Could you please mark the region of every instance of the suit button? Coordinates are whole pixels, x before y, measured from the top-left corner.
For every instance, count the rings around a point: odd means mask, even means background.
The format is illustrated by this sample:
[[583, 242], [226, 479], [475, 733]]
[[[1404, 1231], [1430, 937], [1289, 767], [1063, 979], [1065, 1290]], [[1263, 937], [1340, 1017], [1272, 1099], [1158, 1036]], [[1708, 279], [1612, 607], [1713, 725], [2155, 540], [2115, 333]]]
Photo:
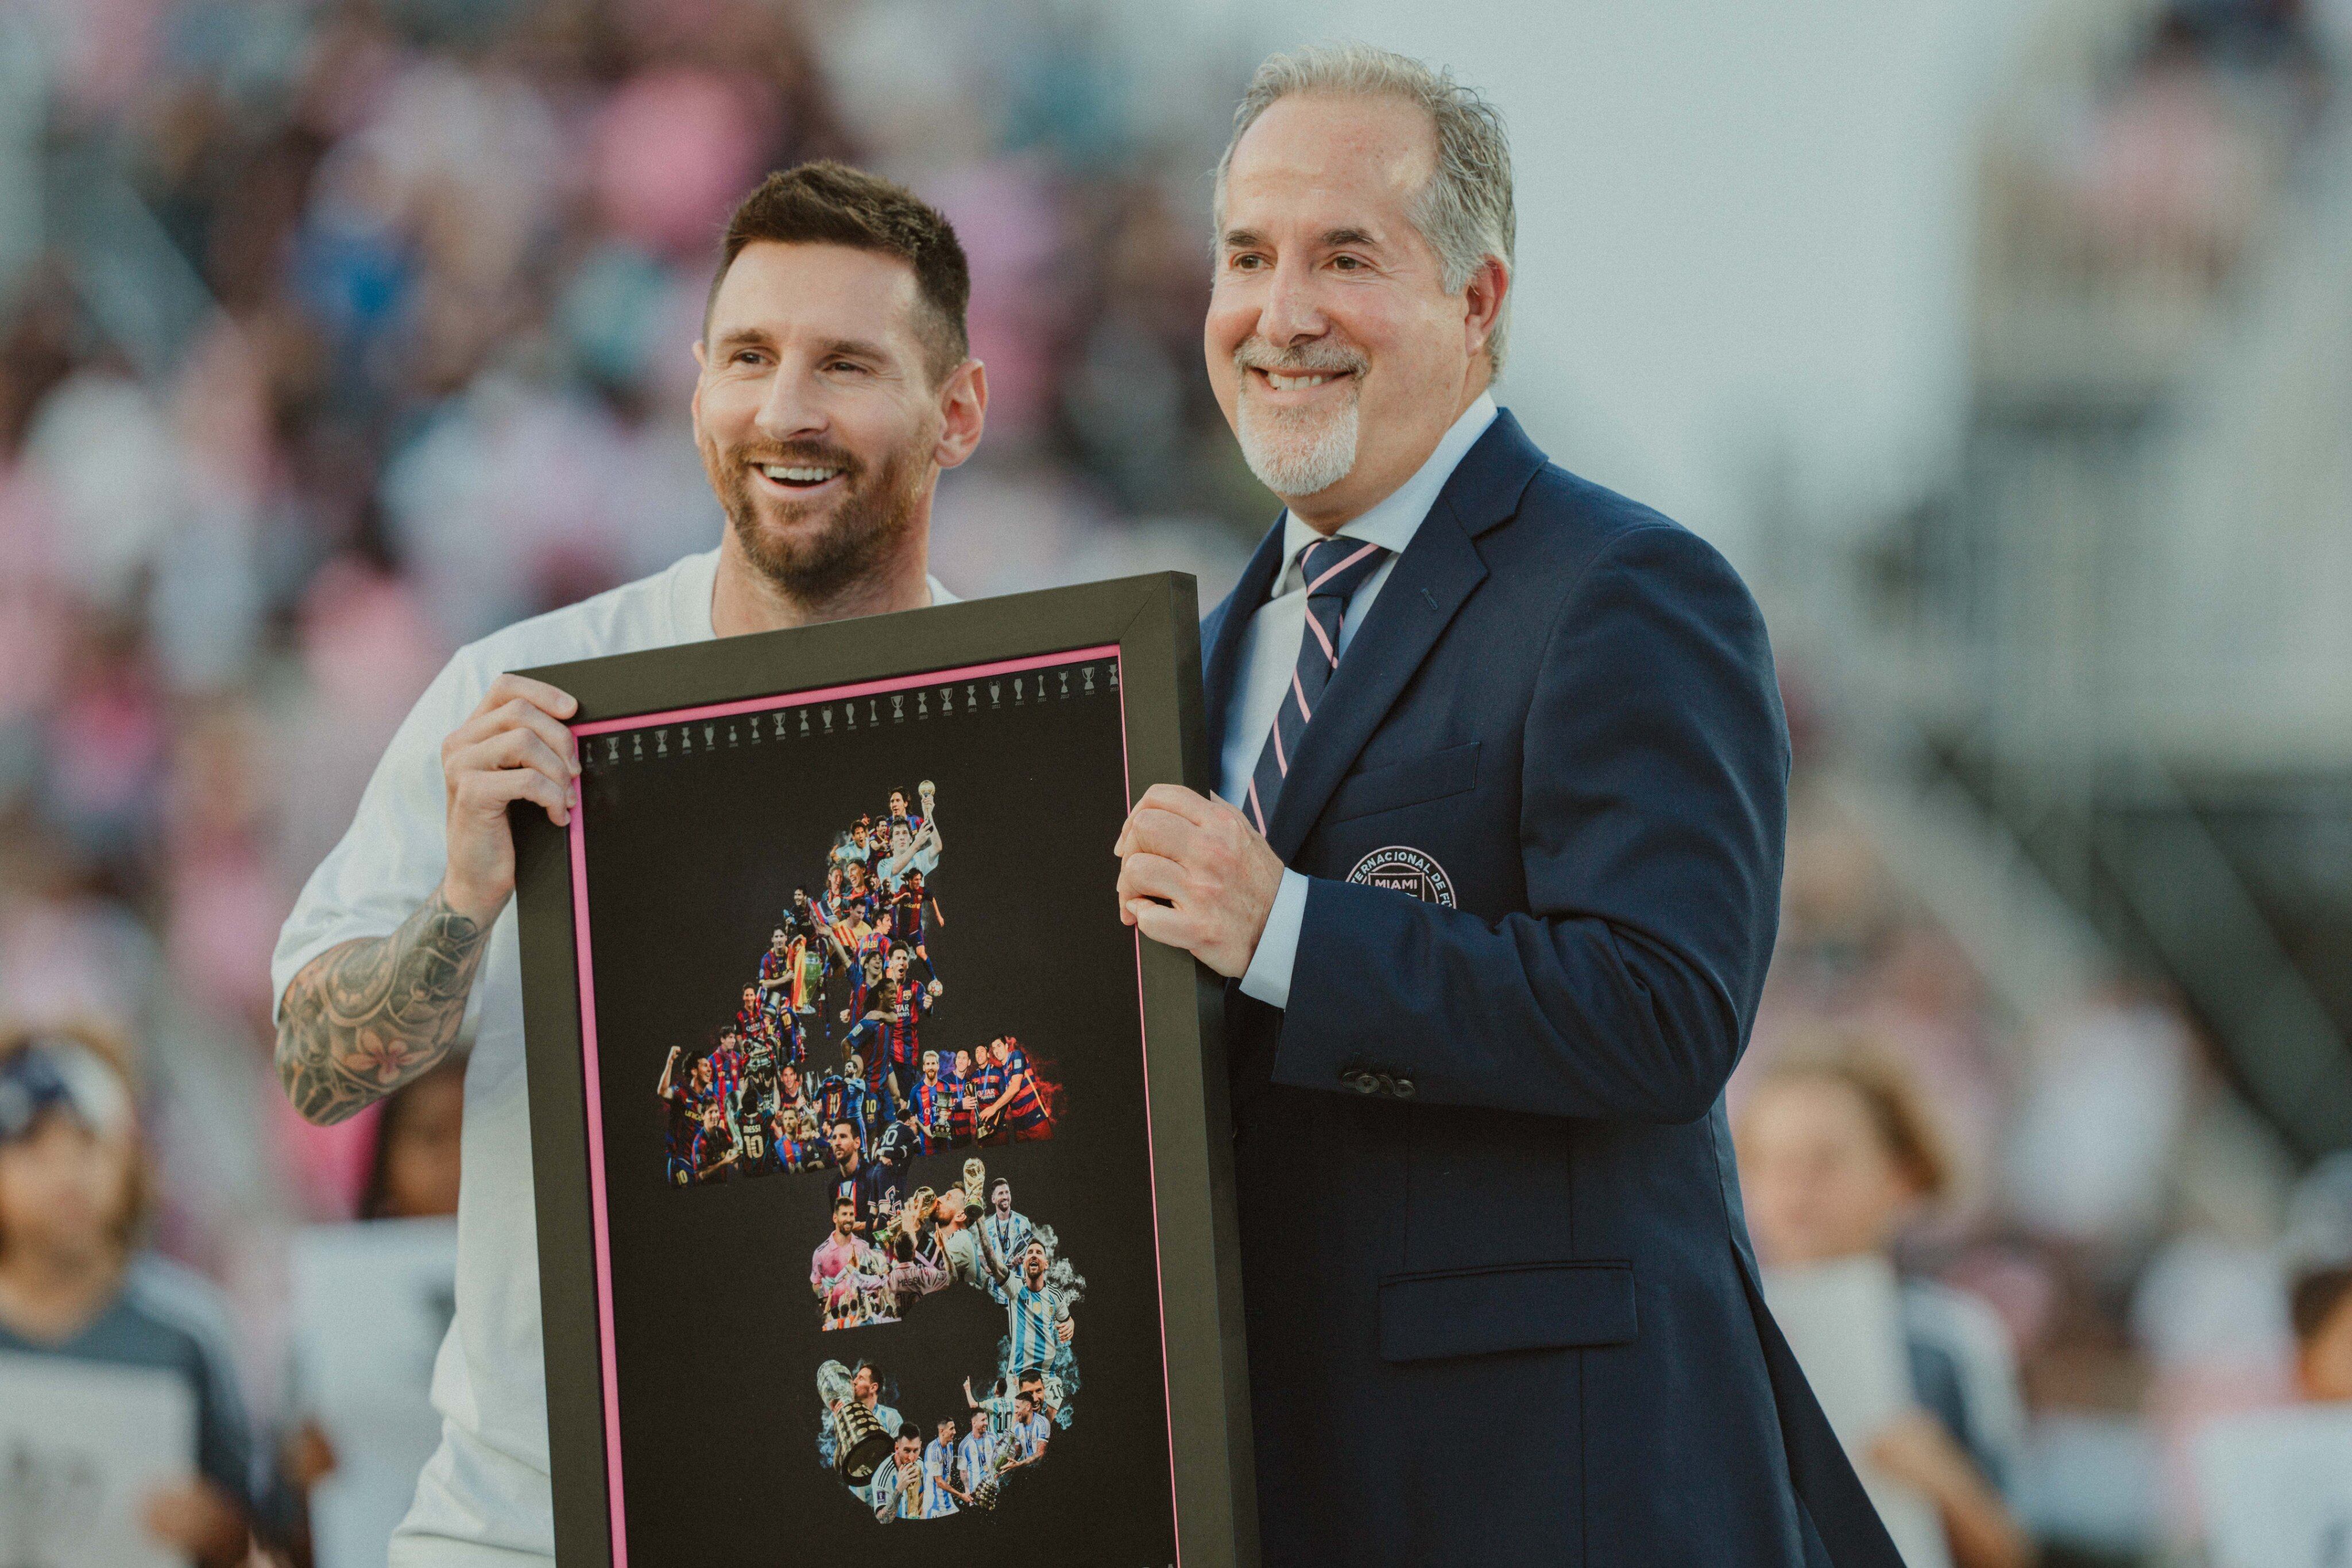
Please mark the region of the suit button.
[[1370, 1094], [1378, 1092], [1378, 1081], [1373, 1074], [1366, 1070], [1343, 1071], [1340, 1076], [1341, 1082], [1358, 1093]]
[[1399, 1076], [1393, 1082], [1393, 1092], [1399, 1099], [1410, 1099], [1416, 1093], [1416, 1086], [1413, 1081], [1408, 1077]]

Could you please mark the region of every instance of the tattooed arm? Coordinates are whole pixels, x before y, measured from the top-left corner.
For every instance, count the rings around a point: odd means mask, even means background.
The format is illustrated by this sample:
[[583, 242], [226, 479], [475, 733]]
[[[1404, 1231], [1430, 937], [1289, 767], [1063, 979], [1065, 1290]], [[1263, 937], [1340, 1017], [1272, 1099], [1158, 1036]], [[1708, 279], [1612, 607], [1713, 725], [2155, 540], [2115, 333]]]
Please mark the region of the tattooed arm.
[[492, 924], [514, 891], [514, 852], [506, 809], [518, 800], [537, 802], [558, 823], [568, 822], [570, 789], [579, 769], [572, 737], [562, 721], [578, 706], [567, 695], [538, 681], [501, 674], [471, 716], [445, 739], [441, 756], [446, 791], [447, 869], [437, 890], [390, 936], [342, 943], [311, 960], [287, 987], [282, 1001], [275, 1061], [292, 1103], [306, 1119], [320, 1124], [342, 1122], [424, 1072], [446, 1055], [457, 1037]]
[[438, 891], [391, 936], [344, 943], [310, 963], [285, 992], [276, 1051], [277, 1069], [294, 1106], [307, 1120], [321, 1124], [341, 1123], [426, 1071], [445, 1057], [457, 1038], [488, 927], [453, 910]]

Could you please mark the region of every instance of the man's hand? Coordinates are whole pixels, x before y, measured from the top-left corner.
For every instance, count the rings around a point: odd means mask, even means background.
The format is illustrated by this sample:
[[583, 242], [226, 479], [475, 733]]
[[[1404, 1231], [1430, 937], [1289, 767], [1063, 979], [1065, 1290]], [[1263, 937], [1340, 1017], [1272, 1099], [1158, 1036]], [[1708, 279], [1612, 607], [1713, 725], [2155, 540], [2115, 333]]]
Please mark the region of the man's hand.
[[515, 887], [514, 849], [506, 814], [509, 802], [525, 799], [541, 804], [557, 825], [568, 825], [573, 784], [580, 771], [575, 741], [562, 721], [577, 711], [576, 700], [551, 685], [512, 674], [499, 674], [472, 715], [445, 739], [441, 752], [446, 791], [447, 863], [443, 888], [452, 910], [486, 925], [500, 911]]
[[1237, 809], [1180, 786], [1162, 784], [1150, 788], [1132, 811], [1114, 849], [1124, 862], [1118, 884], [1123, 920], [1154, 940], [1187, 950], [1221, 975], [1233, 977], [1245, 974], [1280, 885], [1284, 864]]

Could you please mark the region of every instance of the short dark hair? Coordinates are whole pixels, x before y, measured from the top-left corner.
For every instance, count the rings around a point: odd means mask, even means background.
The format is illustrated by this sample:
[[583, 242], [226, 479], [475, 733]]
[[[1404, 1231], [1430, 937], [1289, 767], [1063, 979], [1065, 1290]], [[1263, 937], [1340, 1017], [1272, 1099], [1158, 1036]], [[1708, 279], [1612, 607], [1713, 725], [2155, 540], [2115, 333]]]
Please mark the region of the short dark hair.
[[2317, 1337], [2339, 1307], [2352, 1293], [2352, 1265], [2313, 1268], [2299, 1273], [2290, 1283], [2290, 1316], [2297, 1340], [2307, 1344]]
[[771, 173], [733, 212], [721, 241], [719, 263], [706, 302], [705, 335], [717, 292], [743, 247], [756, 242], [837, 245], [894, 256], [911, 267], [929, 321], [920, 324], [929, 372], [936, 384], [969, 354], [966, 318], [971, 288], [969, 264], [959, 240], [947, 218], [904, 186], [833, 161], [819, 161]]

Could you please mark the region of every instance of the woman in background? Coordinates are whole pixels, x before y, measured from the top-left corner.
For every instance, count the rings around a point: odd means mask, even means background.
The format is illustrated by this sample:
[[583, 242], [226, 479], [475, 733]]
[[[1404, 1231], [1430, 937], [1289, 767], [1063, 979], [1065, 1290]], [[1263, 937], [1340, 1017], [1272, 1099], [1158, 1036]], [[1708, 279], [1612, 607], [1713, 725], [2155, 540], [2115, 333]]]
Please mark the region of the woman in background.
[[357, 1217], [362, 1219], [454, 1217], [457, 1207], [466, 1055], [455, 1052], [387, 1099], [380, 1122], [374, 1156]]
[[[1736, 1125], [1738, 1163], [1751, 1234], [1768, 1266], [1790, 1269], [1869, 1255], [1890, 1257], [1900, 1231], [1949, 1189], [1952, 1173], [1942, 1139], [1900, 1065], [1864, 1043], [1845, 1041], [1782, 1058], [1750, 1092]], [[1880, 1430], [1865, 1456], [1879, 1471], [1916, 1490], [1936, 1504], [1956, 1568], [2019, 1568], [2033, 1560], [2032, 1547], [2011, 1517], [1998, 1490], [2010, 1479], [2021, 1427], [2021, 1406], [2007, 1333], [1991, 1309], [1977, 1298], [1925, 1279], [1903, 1278], [1899, 1300], [1912, 1393], [1919, 1406]]]
[[93, 1028], [0, 1032], [0, 1352], [167, 1372], [187, 1384], [197, 1413], [196, 1475], [148, 1497], [142, 1520], [152, 1538], [209, 1567], [240, 1563], [247, 1556], [254, 1491], [253, 1445], [234, 1366], [225, 1348], [224, 1312], [209, 1284], [142, 1251], [138, 1241], [147, 1208], [144, 1162], [126, 1054], [115, 1040]]

